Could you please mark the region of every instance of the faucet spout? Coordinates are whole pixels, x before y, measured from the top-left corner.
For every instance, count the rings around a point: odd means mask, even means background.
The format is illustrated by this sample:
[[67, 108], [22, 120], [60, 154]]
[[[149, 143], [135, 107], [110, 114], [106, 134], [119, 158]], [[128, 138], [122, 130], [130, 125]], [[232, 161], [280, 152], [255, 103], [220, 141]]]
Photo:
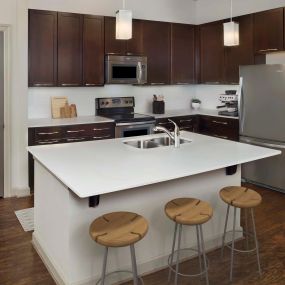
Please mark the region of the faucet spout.
[[177, 124], [173, 121], [169, 119], [168, 119], [170, 122], [174, 124], [175, 128], [174, 130], [174, 134], [173, 134], [167, 129], [163, 127], [159, 126], [154, 127], [153, 130], [154, 131], [161, 131], [167, 134], [174, 143], [175, 148], [179, 148], [180, 146], [180, 130]]

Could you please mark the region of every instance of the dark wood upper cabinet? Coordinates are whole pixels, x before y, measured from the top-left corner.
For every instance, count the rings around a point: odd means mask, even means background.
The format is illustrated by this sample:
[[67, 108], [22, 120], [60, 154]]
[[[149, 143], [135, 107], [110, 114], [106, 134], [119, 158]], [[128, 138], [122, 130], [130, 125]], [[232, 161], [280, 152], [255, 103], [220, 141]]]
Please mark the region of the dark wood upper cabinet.
[[142, 32], [142, 21], [140, 20], [133, 19], [133, 28], [132, 39], [128, 40], [116, 40], [116, 19], [113, 17], [105, 17], [105, 54], [131, 55], [138, 55], [142, 54], [142, 39], [143, 41]]
[[239, 66], [244, 65], [249, 65], [254, 64], [254, 55], [253, 32], [253, 15], [248, 15], [239, 17], [233, 19], [234, 21], [239, 23], [239, 28], [240, 42], [238, 46], [229, 47], [225, 47], [225, 82], [231, 84], [235, 84], [239, 83]]
[[126, 41], [126, 54], [129, 55], [140, 55], [144, 52], [142, 50], [143, 46], [143, 42], [142, 44], [143, 38], [143, 21], [134, 19], [133, 22], [133, 27], [132, 39]]
[[57, 12], [43, 11], [33, 10], [29, 10], [29, 71], [29, 86], [57, 86]]
[[205, 24], [200, 26], [200, 62], [201, 82], [207, 84], [219, 84], [224, 81], [223, 77], [224, 69], [224, 56], [223, 33], [223, 25], [221, 21], [216, 22]]
[[283, 50], [284, 48], [284, 39], [283, 41], [284, 35], [284, 8], [278, 8], [276, 9], [270, 10], [257, 13], [254, 14], [254, 44], [255, 52], [269, 52]]
[[183, 24], [171, 24], [171, 84], [186, 84], [195, 83], [195, 26]]
[[126, 51], [126, 40], [117, 40], [116, 37], [116, 18], [112, 17], [105, 17], [105, 54], [115, 54], [124, 55]]
[[104, 17], [98, 16], [94, 16], [84, 15], [83, 24], [83, 86], [91, 86], [104, 85]]
[[143, 53], [147, 56], [148, 64], [148, 84], [156, 84], [161, 85], [170, 83], [170, 37], [171, 33], [170, 28], [170, 23], [163, 22], [149, 21], [143, 21]]
[[66, 13], [58, 13], [58, 86], [82, 86], [82, 36], [83, 15], [78, 14]]

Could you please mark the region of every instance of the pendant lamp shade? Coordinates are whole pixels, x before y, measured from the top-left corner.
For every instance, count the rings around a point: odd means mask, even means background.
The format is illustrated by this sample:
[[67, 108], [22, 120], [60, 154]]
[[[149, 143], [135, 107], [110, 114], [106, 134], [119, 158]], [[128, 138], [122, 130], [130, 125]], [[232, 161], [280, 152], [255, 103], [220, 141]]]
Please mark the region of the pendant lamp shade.
[[224, 23], [224, 45], [227, 46], [238, 46], [239, 44], [239, 24], [235, 22], [231, 21], [232, 22]]
[[123, 40], [127, 40], [132, 38], [132, 11], [123, 9], [124, 10], [118, 10], [116, 13], [116, 39]]

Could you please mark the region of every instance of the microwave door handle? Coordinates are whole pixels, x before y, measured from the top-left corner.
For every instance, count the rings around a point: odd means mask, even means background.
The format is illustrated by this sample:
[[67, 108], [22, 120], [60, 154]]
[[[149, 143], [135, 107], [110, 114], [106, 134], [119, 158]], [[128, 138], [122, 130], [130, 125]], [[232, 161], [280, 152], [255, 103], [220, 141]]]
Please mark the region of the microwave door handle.
[[142, 79], [142, 63], [140, 62], [139, 61], [137, 65], [138, 71], [138, 78], [137, 76], [138, 83], [141, 83]]

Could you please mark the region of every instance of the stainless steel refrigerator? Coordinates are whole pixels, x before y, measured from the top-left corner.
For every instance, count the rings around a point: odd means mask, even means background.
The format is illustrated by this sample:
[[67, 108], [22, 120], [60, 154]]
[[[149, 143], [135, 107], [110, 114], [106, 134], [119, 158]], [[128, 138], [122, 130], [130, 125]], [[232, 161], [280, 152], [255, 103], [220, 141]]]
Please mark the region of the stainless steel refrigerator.
[[244, 66], [240, 67], [241, 86], [240, 99], [240, 141], [251, 144], [281, 150], [283, 154], [272, 158], [269, 158], [242, 165], [242, 176], [245, 180], [277, 190], [285, 192], [285, 65], [277, 65], [260, 65]]

